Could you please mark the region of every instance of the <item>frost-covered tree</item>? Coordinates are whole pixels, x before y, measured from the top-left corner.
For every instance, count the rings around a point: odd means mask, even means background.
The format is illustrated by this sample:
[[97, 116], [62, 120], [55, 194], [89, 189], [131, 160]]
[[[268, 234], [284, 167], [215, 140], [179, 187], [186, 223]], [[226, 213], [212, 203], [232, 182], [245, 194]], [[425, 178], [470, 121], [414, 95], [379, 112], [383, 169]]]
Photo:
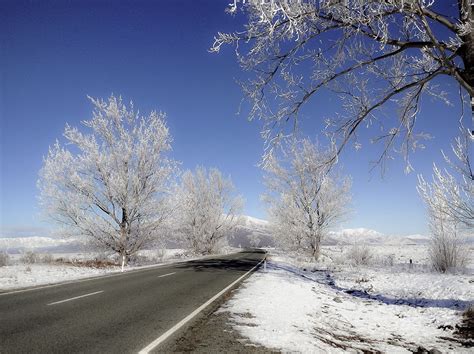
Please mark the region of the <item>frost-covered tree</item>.
[[452, 146], [453, 158], [443, 153], [444, 159], [449, 168], [442, 170], [435, 164], [433, 168], [433, 182], [428, 182], [420, 174], [419, 179], [418, 190], [427, 207], [431, 234], [430, 254], [432, 263], [435, 269], [443, 272], [463, 265], [466, 257], [465, 246], [463, 242], [465, 236], [474, 230], [474, 172], [472, 168], [473, 147], [472, 138], [465, 129], [461, 129], [461, 134]]
[[108, 100], [90, 98], [94, 107], [92, 119], [83, 121], [84, 132], [75, 127], [66, 125], [64, 135], [67, 143], [62, 146], [58, 141], [51, 147], [42, 167], [38, 184], [40, 191], [40, 203], [45, 213], [62, 227], [66, 233], [87, 239], [97, 245], [115, 252], [121, 256], [123, 264], [132, 255], [159, 236], [161, 226], [170, 213], [170, 206], [166, 200], [171, 179], [177, 164], [166, 156], [172, 140], [163, 113], [152, 112], [144, 117], [134, 110], [132, 102], [128, 107], [121, 99], [112, 95]]
[[256, 248], [260, 246], [261, 240], [258, 236], [258, 235], [252, 233], [249, 237], [249, 242], [251, 247]]
[[461, 130], [461, 135], [455, 139], [455, 144], [452, 146], [453, 158], [443, 153], [444, 160], [450, 169], [441, 170], [435, 163], [433, 167], [433, 182], [426, 181], [420, 174], [419, 179], [418, 190], [422, 198], [427, 205], [428, 211], [435, 214], [444, 215], [459, 223], [461, 227], [474, 229], [474, 172], [472, 164], [472, 160], [474, 156], [473, 149], [473, 140], [469, 133], [465, 130]]
[[457, 269], [465, 265], [467, 260], [467, 250], [465, 242], [465, 230], [459, 222], [448, 214], [444, 213], [439, 207], [435, 209], [429, 209], [429, 225], [431, 233], [431, 238], [429, 246], [429, 255], [432, 266], [435, 270], [443, 273], [448, 271]]
[[184, 172], [176, 194], [177, 202], [176, 225], [179, 239], [196, 254], [214, 254], [239, 223], [243, 202], [241, 197], [235, 195], [235, 189], [230, 179], [223, 177], [220, 171], [214, 168], [208, 171], [202, 167], [198, 167], [194, 172], [188, 171]]
[[264, 196], [264, 200], [270, 205], [268, 212], [273, 233], [278, 242], [288, 250], [304, 252], [317, 260], [320, 253], [321, 240], [325, 237], [330, 229], [335, 226], [347, 212], [351, 197], [350, 192], [351, 183], [349, 178], [341, 178], [337, 172], [326, 163], [328, 156], [331, 152], [324, 151], [305, 138], [301, 141], [294, 140], [283, 158], [279, 162], [273, 153], [269, 158], [264, 168], [266, 172], [265, 182], [269, 192]]
[[[281, 0], [235, 0], [226, 11], [234, 14], [240, 11], [247, 16], [247, 23], [242, 31], [231, 33], [218, 33], [210, 51], [218, 52], [224, 44], [233, 44], [242, 67], [254, 74], [252, 79], [242, 85], [251, 105], [250, 118], [262, 118], [265, 122], [263, 134], [269, 143], [279, 139], [289, 120], [297, 120], [299, 112], [309, 102], [326, 104], [326, 92], [332, 92], [339, 98], [342, 109], [326, 119], [327, 132], [331, 134], [338, 147], [332, 157], [332, 162], [353, 137], [356, 148], [362, 145], [356, 140], [360, 126], [375, 126], [377, 129], [372, 142], [384, 142], [380, 161], [395, 151], [405, 154], [409, 169], [408, 152], [420, 146], [420, 139], [428, 135], [414, 130], [423, 96], [431, 96], [447, 101], [448, 97], [435, 80], [440, 77], [447, 77], [459, 86], [461, 98], [474, 96], [474, 6], [471, 0]], [[317, 110], [313, 109], [305, 114], [316, 116]], [[453, 123], [457, 123], [458, 117], [450, 117]], [[324, 100], [317, 102], [319, 96]]]

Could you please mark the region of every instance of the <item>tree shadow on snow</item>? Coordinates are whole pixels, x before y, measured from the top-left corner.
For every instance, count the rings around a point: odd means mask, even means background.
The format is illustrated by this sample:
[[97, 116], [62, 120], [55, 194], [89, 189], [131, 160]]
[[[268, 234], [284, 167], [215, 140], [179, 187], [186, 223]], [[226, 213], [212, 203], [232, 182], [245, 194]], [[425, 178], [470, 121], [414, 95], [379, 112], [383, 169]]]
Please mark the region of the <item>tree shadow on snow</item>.
[[455, 310], [462, 310], [467, 308], [472, 305], [472, 301], [468, 301], [455, 299], [430, 299], [421, 297], [419, 298], [396, 298], [379, 294], [371, 294], [366, 291], [346, 288], [336, 285], [334, 280], [329, 272], [325, 270], [313, 272], [309, 274], [291, 266], [287, 265], [277, 265], [272, 263], [268, 266], [268, 269], [281, 270], [291, 273], [309, 282], [316, 282], [316, 283], [328, 286], [337, 291], [342, 292], [353, 297], [368, 300], [377, 301], [387, 305], [399, 305], [408, 306], [416, 308], [427, 308], [431, 307], [436, 308], [443, 308]]

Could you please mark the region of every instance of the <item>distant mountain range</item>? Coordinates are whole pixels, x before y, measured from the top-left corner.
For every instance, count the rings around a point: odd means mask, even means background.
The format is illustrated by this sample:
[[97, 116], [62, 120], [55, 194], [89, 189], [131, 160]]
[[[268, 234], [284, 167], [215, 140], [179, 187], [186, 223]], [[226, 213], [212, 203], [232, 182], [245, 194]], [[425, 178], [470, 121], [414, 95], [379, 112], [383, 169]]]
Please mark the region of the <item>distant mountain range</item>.
[[389, 236], [367, 228], [355, 228], [353, 229], [345, 229], [338, 231], [334, 231], [330, 232], [327, 238], [323, 242], [323, 244], [330, 245], [350, 245], [355, 244], [378, 245], [385, 244], [389, 245], [416, 244], [426, 244], [429, 240], [429, 236], [420, 235], [416, 234], [407, 236]]
[[241, 224], [238, 226], [229, 239], [229, 244], [234, 247], [274, 247], [275, 243], [270, 230], [268, 221], [248, 216], [242, 216]]
[[[416, 234], [405, 236], [389, 236], [367, 228], [355, 228], [353, 229], [345, 229], [338, 231], [332, 231], [323, 241], [323, 245], [347, 245], [356, 244], [379, 245], [423, 245], [430, 241], [428, 236]], [[76, 252], [84, 250], [84, 245], [79, 241], [72, 239], [62, 239], [50, 237], [32, 236], [26, 237], [16, 237], [0, 238], [0, 250], [6, 251], [10, 253], [17, 253], [26, 250], [34, 250], [38, 252]], [[243, 216], [240, 224], [229, 238], [229, 244], [234, 247], [275, 247], [275, 242], [271, 234], [268, 221], [248, 216]], [[470, 238], [468, 243], [474, 243], [474, 238]]]
[[58, 253], [77, 252], [83, 250], [83, 244], [74, 239], [64, 239], [48, 237], [34, 236], [28, 237], [18, 237], [0, 238], [0, 251], [5, 251], [9, 253], [20, 253], [27, 250], [33, 250], [37, 252], [53, 252]]

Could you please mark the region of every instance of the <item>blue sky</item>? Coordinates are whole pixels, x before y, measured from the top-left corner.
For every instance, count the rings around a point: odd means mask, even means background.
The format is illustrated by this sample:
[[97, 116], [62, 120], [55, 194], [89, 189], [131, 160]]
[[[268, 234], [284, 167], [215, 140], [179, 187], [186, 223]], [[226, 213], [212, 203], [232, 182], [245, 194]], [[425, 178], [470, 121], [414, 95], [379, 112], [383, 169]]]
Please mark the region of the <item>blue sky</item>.
[[[246, 200], [245, 214], [265, 218], [265, 209], [259, 197], [263, 190], [260, 171], [257, 165], [263, 150], [258, 123], [249, 123], [244, 115], [236, 115], [243, 94], [235, 81], [245, 76], [238, 66], [232, 47], [226, 48], [218, 55], [207, 52], [217, 31], [231, 31], [241, 28], [242, 18], [234, 18], [224, 13], [228, 0], [188, 1], [1, 1], [0, 6], [0, 46], [1, 189], [0, 222], [2, 230], [48, 227], [41, 219], [37, 204], [36, 179], [49, 145], [62, 135], [65, 124], [78, 125], [80, 121], [90, 117], [92, 107], [86, 96], [106, 98], [113, 93], [133, 102], [144, 113], [154, 109], [167, 112], [169, 127], [174, 138], [173, 157], [182, 162], [182, 168], [193, 168], [197, 165], [216, 167], [231, 177], [238, 190]], [[427, 233], [424, 207], [416, 192], [416, 173], [431, 175], [432, 162], [440, 160], [440, 149], [448, 150], [451, 139], [457, 132], [456, 124], [460, 109], [427, 100], [419, 120], [421, 129], [429, 132], [436, 138], [426, 143], [429, 148], [412, 156], [416, 172], [409, 175], [404, 174], [404, 164], [401, 158], [389, 163], [383, 179], [377, 169], [370, 173], [370, 163], [381, 150], [362, 140], [365, 149], [357, 152], [348, 149], [342, 158], [343, 171], [353, 176], [353, 214], [344, 227], [365, 227], [389, 234]], [[308, 133], [314, 134], [311, 117], [313, 112], [331, 112], [336, 102], [326, 99], [312, 104], [303, 115]], [[455, 96], [457, 88], [451, 80], [443, 79], [438, 83]]]

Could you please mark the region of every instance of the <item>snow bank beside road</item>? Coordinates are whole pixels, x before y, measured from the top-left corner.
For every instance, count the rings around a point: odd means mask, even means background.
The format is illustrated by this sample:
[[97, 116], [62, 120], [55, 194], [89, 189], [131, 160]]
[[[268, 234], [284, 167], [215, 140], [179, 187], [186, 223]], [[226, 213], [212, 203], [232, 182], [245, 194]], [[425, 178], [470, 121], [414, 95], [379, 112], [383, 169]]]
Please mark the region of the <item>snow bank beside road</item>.
[[10, 290], [34, 286], [58, 283], [103, 275], [116, 272], [120, 272], [120, 267], [99, 268], [81, 267], [71, 265], [57, 264], [35, 264], [29, 265], [18, 264], [9, 266], [0, 267], [0, 290]]
[[460, 312], [473, 302], [474, 286], [472, 274], [442, 275], [424, 271], [396, 268], [377, 269], [369, 267], [356, 269], [347, 266], [335, 271], [302, 271], [287, 259], [273, 256], [268, 263], [266, 272], [261, 270], [246, 281], [243, 287], [221, 310], [230, 312], [235, 328], [253, 343], [285, 351], [307, 352], [324, 351], [363, 350], [390, 352], [416, 351], [419, 347], [460, 352], [468, 350], [459, 343], [445, 338], [453, 338], [453, 331], [460, 318]]

